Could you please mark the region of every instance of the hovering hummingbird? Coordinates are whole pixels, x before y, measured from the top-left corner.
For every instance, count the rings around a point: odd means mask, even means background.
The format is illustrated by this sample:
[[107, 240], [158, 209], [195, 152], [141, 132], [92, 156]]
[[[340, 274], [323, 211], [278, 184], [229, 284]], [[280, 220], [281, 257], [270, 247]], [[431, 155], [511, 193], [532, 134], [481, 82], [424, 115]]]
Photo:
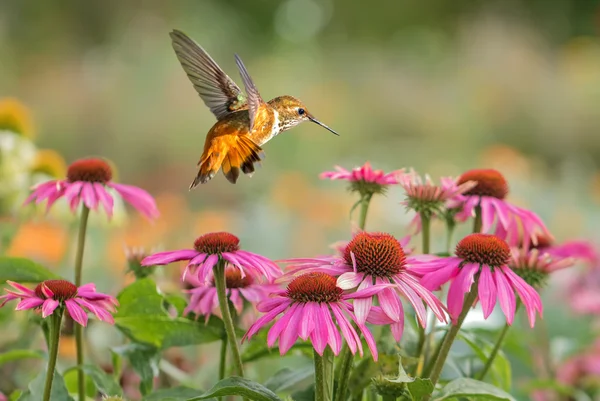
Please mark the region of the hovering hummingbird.
[[190, 185], [190, 189], [207, 182], [222, 168], [225, 176], [232, 183], [236, 183], [241, 171], [249, 176], [255, 171], [254, 164], [258, 163], [265, 157], [261, 146], [277, 135], [305, 121], [311, 121], [338, 135], [335, 131], [319, 121], [311, 114], [300, 100], [288, 95], [280, 96], [266, 102], [261, 97], [241, 59], [235, 54], [235, 58], [246, 92], [246, 97], [235, 83], [216, 63], [205, 50], [181, 31], [175, 30], [170, 34], [175, 52], [184, 70], [205, 104], [218, 120], [209, 131], [206, 137], [203, 153], [198, 163], [199, 169], [198, 174]]

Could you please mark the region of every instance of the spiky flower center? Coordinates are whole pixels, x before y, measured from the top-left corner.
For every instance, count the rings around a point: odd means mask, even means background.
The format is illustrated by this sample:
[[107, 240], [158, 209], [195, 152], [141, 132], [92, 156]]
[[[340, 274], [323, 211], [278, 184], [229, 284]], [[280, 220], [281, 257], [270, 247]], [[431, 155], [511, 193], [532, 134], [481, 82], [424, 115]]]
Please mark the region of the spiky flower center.
[[384, 233], [374, 233], [360, 232], [349, 242], [344, 251], [344, 259], [347, 264], [352, 266], [355, 260], [357, 272], [366, 274], [377, 277], [390, 277], [399, 273], [405, 268], [405, 254], [400, 243], [392, 235]]
[[507, 243], [503, 240], [493, 235], [476, 233], [466, 236], [457, 244], [456, 251], [456, 255], [460, 258], [464, 259], [466, 262], [483, 265], [487, 265], [491, 267], [498, 267], [506, 265], [510, 258], [510, 249]]
[[64, 301], [72, 298], [77, 295], [77, 286], [70, 282], [65, 280], [47, 280], [37, 285], [34, 291], [39, 298], [45, 299], [49, 298], [44, 294], [42, 287], [46, 286], [45, 287], [50, 290], [53, 294], [52, 299], [60, 301]]
[[243, 288], [247, 287], [253, 283], [253, 279], [248, 275], [242, 278], [240, 270], [237, 268], [229, 268], [225, 270], [226, 288]]
[[108, 163], [101, 159], [91, 158], [74, 161], [68, 168], [67, 173], [67, 178], [69, 182], [83, 181], [88, 182], [96, 182], [105, 184], [111, 180], [112, 176], [112, 170]]
[[338, 302], [341, 298], [343, 290], [336, 285], [336, 278], [324, 273], [317, 272], [301, 275], [290, 282], [287, 288], [287, 296], [296, 302], [305, 303], [309, 302], [328, 303]]
[[459, 177], [457, 183], [459, 185], [463, 184], [469, 181], [475, 181], [477, 184], [471, 189], [465, 192], [464, 195], [486, 196], [493, 197], [500, 199], [504, 199], [507, 195], [509, 190], [507, 181], [506, 180], [501, 173], [493, 169], [475, 169], [466, 172]]
[[225, 232], [218, 232], [214, 233], [208, 233], [197, 238], [194, 243], [194, 248], [199, 252], [209, 254], [220, 254], [226, 252], [234, 252], [239, 250], [239, 238], [232, 234]]

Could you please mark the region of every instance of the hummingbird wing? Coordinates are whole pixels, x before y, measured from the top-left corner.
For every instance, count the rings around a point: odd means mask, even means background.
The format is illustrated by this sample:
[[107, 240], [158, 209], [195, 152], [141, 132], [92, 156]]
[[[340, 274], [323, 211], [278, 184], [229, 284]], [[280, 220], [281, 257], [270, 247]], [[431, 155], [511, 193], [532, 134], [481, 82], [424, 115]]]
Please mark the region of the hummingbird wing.
[[245, 105], [245, 96], [241, 90], [229, 76], [223, 71], [203, 48], [182, 32], [174, 29], [170, 34], [172, 41], [172, 45], [179, 60], [185, 72], [206, 105], [216, 117], [220, 120], [229, 114], [244, 107]]
[[261, 97], [259, 92], [254, 83], [242, 61], [240, 57], [236, 53], [235, 58], [244, 86], [246, 90], [250, 121], [250, 132], [253, 129], [255, 120], [261, 106], [265, 104], [265, 103]]

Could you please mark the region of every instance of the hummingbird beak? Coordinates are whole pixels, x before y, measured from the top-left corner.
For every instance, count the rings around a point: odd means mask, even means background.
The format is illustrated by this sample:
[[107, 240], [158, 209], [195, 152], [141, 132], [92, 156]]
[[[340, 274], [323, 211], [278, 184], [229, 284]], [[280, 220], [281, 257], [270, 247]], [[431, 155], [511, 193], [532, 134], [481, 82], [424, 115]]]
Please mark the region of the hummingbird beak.
[[309, 120], [317, 124], [331, 132], [336, 135], [339, 136], [339, 134], [332, 129], [326, 125], [317, 120], [316, 118], [310, 115], [307, 116]]

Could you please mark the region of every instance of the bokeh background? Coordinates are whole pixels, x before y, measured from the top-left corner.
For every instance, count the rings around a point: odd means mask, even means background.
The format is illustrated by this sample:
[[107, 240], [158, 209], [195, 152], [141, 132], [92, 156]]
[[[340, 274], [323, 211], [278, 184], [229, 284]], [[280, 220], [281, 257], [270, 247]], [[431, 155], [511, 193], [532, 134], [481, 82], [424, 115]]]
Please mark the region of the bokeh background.
[[[154, 225], [122, 208], [110, 225], [100, 216], [94, 220], [86, 260], [86, 279], [97, 281], [101, 290], [115, 292], [127, 281], [124, 247], [169, 249], [189, 246], [195, 237], [207, 231], [228, 230], [238, 234], [244, 247], [274, 258], [307, 256], [329, 252], [329, 243], [349, 238], [353, 223], [348, 211], [356, 200], [341, 183], [320, 181], [317, 174], [338, 164], [349, 168], [367, 161], [386, 171], [409, 166], [434, 177], [454, 175], [475, 167], [497, 168], [509, 178], [512, 202], [538, 211], [558, 240], [585, 238], [600, 243], [600, 24], [600, 2], [595, 0], [512, 1], [390, 1], [350, 2], [342, 0], [228, 1], [31, 1], [7, 0], [0, 2], [0, 97], [10, 96], [26, 104], [36, 147], [55, 150], [67, 163], [88, 155], [107, 157], [114, 163], [118, 181], [144, 187], [156, 197], [162, 216]], [[180, 28], [202, 45], [234, 80], [239, 80], [233, 56], [237, 52], [243, 59], [265, 99], [288, 93], [302, 99], [313, 114], [342, 134], [338, 138], [312, 124], [304, 124], [267, 143], [264, 165], [252, 178], [242, 177], [234, 187], [220, 174], [207, 185], [188, 191], [206, 134], [215, 119], [197, 95], [173, 53], [168, 32]], [[18, 208], [27, 189], [3, 205], [4, 229], [11, 240], [4, 243], [7, 254], [31, 257], [59, 271], [71, 271], [75, 222], [65, 208], [46, 215]], [[560, 296], [561, 286], [556, 283], [546, 292], [549, 335], [555, 347], [572, 351], [593, 333], [590, 321], [574, 318]], [[386, 197], [374, 198], [367, 228], [404, 236], [411, 216], [403, 210], [401, 189], [392, 188]], [[442, 225], [435, 227], [437, 247], [443, 247]], [[178, 272], [164, 268], [159, 274], [175, 278]], [[519, 375], [532, 375], [532, 370], [516, 366]], [[576, 274], [569, 270], [558, 281]], [[50, 163], [60, 172], [60, 160]]]

